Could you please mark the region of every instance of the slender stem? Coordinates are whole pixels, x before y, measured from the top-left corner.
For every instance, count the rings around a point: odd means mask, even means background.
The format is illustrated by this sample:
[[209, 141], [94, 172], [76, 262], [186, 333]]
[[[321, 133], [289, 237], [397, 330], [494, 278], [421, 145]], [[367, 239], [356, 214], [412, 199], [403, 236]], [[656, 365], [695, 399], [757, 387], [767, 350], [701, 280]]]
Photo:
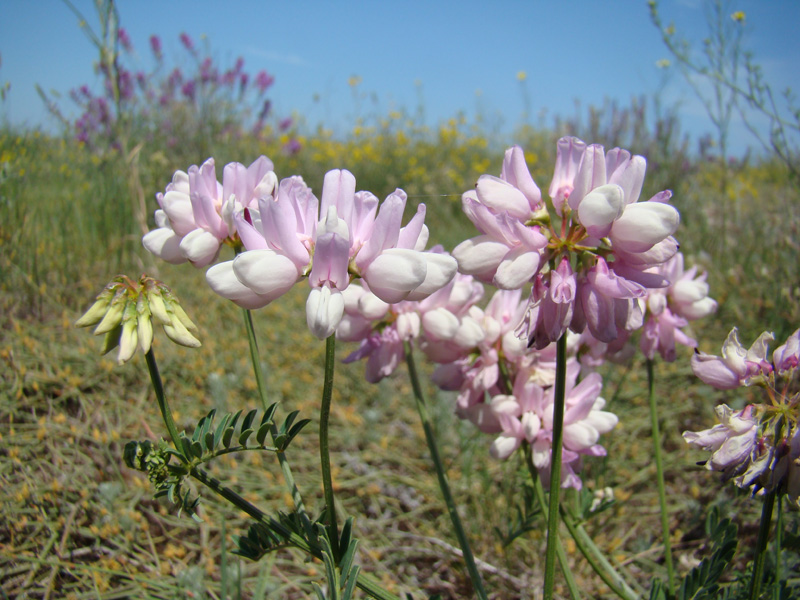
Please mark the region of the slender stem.
[[[548, 512], [548, 504], [543, 486], [537, 470], [533, 464], [532, 459], [531, 448], [529, 444], [525, 443], [523, 447], [527, 467], [532, 479], [539, 504], [545, 514]], [[571, 597], [576, 600], [580, 598], [580, 593], [567, 561], [567, 557], [560, 539], [557, 539], [557, 555], [563, 576], [564, 575]]]
[[259, 353], [251, 311], [243, 308], [242, 310], [245, 326], [248, 336], [249, 347], [251, 360], [253, 367], [260, 399], [265, 410], [268, 408], [268, 401], [266, 389], [265, 378], [260, 360]]
[[664, 547], [665, 561], [667, 572], [667, 589], [670, 596], [674, 589], [674, 572], [671, 547], [669, 521], [666, 498], [666, 494], [660, 434], [655, 393], [654, 360], [647, 359], [648, 393], [654, 454], [657, 476], [657, 485], [661, 517], [662, 535]]
[[[260, 399], [264, 410], [268, 410], [268, 400], [264, 374], [260, 360], [258, 346], [251, 311], [247, 309], [242, 309], [243, 313], [245, 328], [247, 332], [251, 359]], [[294, 480], [293, 474], [287, 458], [284, 452], [276, 452], [286, 485], [290, 492], [297, 512], [300, 517], [309, 536], [313, 533], [310, 521], [307, 514], [302, 497]], [[279, 432], [277, 426], [273, 423], [270, 427], [270, 435], [274, 441]]]
[[552, 451], [550, 483], [550, 496], [548, 509], [547, 549], [545, 559], [545, 579], [543, 596], [545, 600], [552, 600], [555, 582], [555, 569], [556, 549], [558, 545], [559, 505], [560, 498], [563, 426], [566, 379], [566, 347], [567, 337], [564, 333], [557, 342], [556, 375], [554, 391], [554, 405]]
[[777, 488], [767, 494], [764, 500], [753, 565], [753, 572], [750, 587], [749, 596], [750, 600], [757, 600], [760, 596], [762, 582], [763, 578], [766, 554], [766, 550], [775, 498], [777, 493]]
[[325, 503], [326, 505], [328, 524], [327, 529], [334, 556], [338, 561], [340, 557], [338, 528], [333, 489], [328, 435], [329, 431], [329, 421], [333, 388], [335, 352], [335, 333], [326, 339], [325, 363], [324, 369], [323, 392], [321, 404], [319, 433], [320, 455]]
[[773, 597], [778, 600], [780, 596], [781, 584], [781, 561], [783, 518], [782, 500], [783, 496], [779, 494], [777, 498], [777, 508], [776, 527], [774, 545], [775, 575], [775, 583]]
[[152, 347], [145, 354], [147, 366], [160, 410], [164, 421], [174, 446], [179, 452], [183, 452], [178, 431], [174, 421], [167, 401]]
[[[285, 527], [282, 523], [269, 517], [254, 505], [229, 488], [200, 468], [194, 468], [190, 471], [190, 475], [211, 489], [257, 521], [266, 525], [272, 530], [284, 537], [293, 545], [299, 549], [317, 558], [322, 559], [322, 552], [317, 546], [311, 544], [301, 536]], [[364, 573], [359, 573], [357, 585], [362, 591], [379, 600], [400, 600], [399, 597], [385, 590], [376, 582], [374, 578]]]
[[421, 420], [430, 454], [436, 470], [439, 484], [455, 532], [459, 543], [468, 572], [478, 598], [484, 600], [488, 598], [479, 572], [452, 495], [447, 477], [439, 452], [432, 426], [429, 420], [424, 398], [417, 373], [411, 345], [406, 341], [405, 346], [406, 361], [418, 412]]
[[618, 597], [628, 600], [635, 600], [640, 597], [635, 591], [631, 589], [620, 574], [614, 568], [599, 549], [585, 530], [565, 509], [561, 506], [561, 516], [578, 548], [593, 569]]

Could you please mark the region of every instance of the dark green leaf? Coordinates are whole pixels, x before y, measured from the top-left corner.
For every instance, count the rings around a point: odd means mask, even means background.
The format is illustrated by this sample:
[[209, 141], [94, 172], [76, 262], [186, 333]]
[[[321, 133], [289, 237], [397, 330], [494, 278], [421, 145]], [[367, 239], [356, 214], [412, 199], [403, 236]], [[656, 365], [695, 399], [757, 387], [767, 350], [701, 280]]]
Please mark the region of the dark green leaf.
[[201, 444], [197, 441], [192, 441], [191, 444], [191, 449], [192, 453], [196, 458], [200, 458], [201, 457], [203, 453], [203, 449]]
[[277, 408], [278, 403], [272, 403], [266, 410], [261, 420], [261, 425], [262, 425], [268, 422], [272, 422], [274, 414]]
[[238, 441], [241, 446], [246, 446], [248, 438], [253, 434], [254, 430], [252, 429], [245, 429], [247, 430], [242, 431], [240, 435], [239, 436]]
[[309, 419], [303, 419], [297, 423], [289, 430], [288, 435], [288, 440], [286, 444], [287, 446], [300, 432], [305, 426], [312, 421]]
[[187, 460], [190, 460], [193, 454], [192, 449], [192, 441], [183, 435], [180, 439], [183, 450], [183, 453]]
[[223, 434], [228, 425], [232, 415], [228, 412], [223, 418], [218, 425], [214, 433], [213, 445], [211, 449], [216, 448], [219, 444], [222, 439]]
[[248, 412], [244, 419], [242, 423], [241, 429], [242, 431], [246, 430], [250, 428], [252, 423], [255, 418], [257, 413], [257, 409], [253, 409]]
[[289, 413], [281, 427], [281, 430], [284, 432], [288, 431], [294, 421], [300, 412], [296, 410]]
[[224, 431], [222, 439], [223, 445], [226, 449], [230, 447], [234, 432], [234, 426], [230, 426]]
[[229, 424], [230, 427], [235, 427], [242, 412], [242, 410], [239, 410], [233, 415], [231, 420]]
[[269, 431], [272, 424], [268, 422], [262, 424], [259, 429], [256, 435], [256, 439], [259, 446], [263, 446], [266, 436]]

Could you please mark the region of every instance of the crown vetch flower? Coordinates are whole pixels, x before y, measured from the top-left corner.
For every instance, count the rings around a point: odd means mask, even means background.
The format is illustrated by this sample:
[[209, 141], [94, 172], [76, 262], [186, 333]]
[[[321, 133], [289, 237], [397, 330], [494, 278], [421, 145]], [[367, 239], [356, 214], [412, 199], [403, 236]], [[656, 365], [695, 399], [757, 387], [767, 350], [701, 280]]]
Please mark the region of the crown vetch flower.
[[[516, 378], [512, 395], [497, 395], [492, 398], [491, 407], [503, 432], [495, 439], [490, 451], [494, 457], [504, 459], [511, 455], [524, 440], [531, 445], [533, 463], [543, 475], [543, 480], [548, 486], [551, 462], [552, 448], [554, 400], [554, 388], [545, 389], [531, 380], [529, 373], [523, 370]], [[603, 410], [606, 401], [599, 395], [603, 384], [600, 375], [594, 372], [576, 384], [580, 366], [573, 359], [568, 365], [562, 454], [563, 464], [561, 487], [582, 488], [582, 483], [577, 473], [582, 455], [605, 456], [605, 449], [597, 443], [601, 434], [606, 433], [615, 427], [618, 421], [614, 414]]]
[[407, 196], [400, 188], [390, 195], [380, 206], [377, 197], [366, 191], [355, 192], [355, 177], [346, 169], [327, 172], [324, 180], [321, 201], [317, 199], [300, 177], [294, 177], [281, 181], [276, 194], [260, 197], [256, 205], [234, 216], [245, 251], [231, 261], [216, 265], [207, 272], [207, 281], [216, 292], [247, 308], [263, 306], [282, 295], [304, 276], [312, 287], [306, 306], [309, 329], [320, 339], [333, 334], [344, 314], [345, 302], [342, 293], [354, 278], [362, 278], [376, 298], [391, 304], [406, 300], [420, 300], [447, 284], [455, 275], [457, 264], [449, 255], [423, 251], [429, 234], [424, 224], [425, 207], [422, 203], [406, 227], [401, 222]]
[[556, 168], [549, 190], [552, 206], [561, 219], [560, 231], [553, 227], [540, 193], [527, 168], [522, 150], [517, 147], [507, 150], [500, 178], [483, 175], [474, 189], [462, 195], [463, 210], [482, 234], [459, 244], [453, 253], [459, 263], [459, 270], [504, 289], [518, 289], [534, 281], [528, 312], [519, 332], [539, 349], [560, 338], [568, 327], [579, 334], [586, 326], [599, 341], [608, 343], [642, 325], [642, 311], [637, 300], [645, 296], [648, 289], [668, 286], [669, 280], [649, 270], [670, 258], [678, 250], [673, 235], [679, 223], [678, 211], [667, 203], [672, 193], [664, 191], [647, 201], [639, 201], [646, 168], [645, 159], [618, 148], [606, 152], [600, 144], [588, 145], [575, 138], [563, 138], [558, 142]]
[[717, 302], [708, 296], [709, 290], [705, 273], [698, 276], [696, 265], [684, 272], [684, 257], [679, 251], [669, 260], [650, 270], [663, 276], [670, 282], [667, 288], [649, 289], [646, 301], [647, 315], [639, 345], [646, 357], [652, 359], [657, 351], [667, 361], [674, 361], [676, 357], [675, 344], [679, 343], [691, 347], [697, 347], [697, 342], [682, 330], [688, 326], [690, 320], [695, 320], [711, 314], [717, 307]]
[[737, 486], [751, 488], [754, 493], [762, 491], [786, 493], [792, 502], [797, 503], [800, 489], [800, 386], [797, 378], [800, 349], [800, 329], [791, 335], [785, 344], [774, 350], [771, 362], [767, 360], [767, 345], [773, 338], [772, 334], [764, 332], [749, 349], [742, 348], [734, 327], [723, 346], [723, 357], [717, 357], [697, 354], [692, 364], [694, 372], [705, 382], [720, 389], [732, 389], [741, 385], [763, 387], [767, 401], [749, 405], [740, 411], [733, 411], [724, 404], [716, 408], [719, 424], [710, 429], [698, 432], [684, 432], [683, 437], [688, 443], [712, 453], [706, 468], [722, 472], [724, 480], [733, 478]]
[[223, 183], [219, 183], [216, 177], [214, 158], [209, 158], [199, 167], [193, 165], [187, 172], [177, 171], [163, 194], [159, 193], [156, 197], [160, 207], [155, 214], [156, 228], [143, 236], [143, 245], [150, 252], [168, 262], [176, 264], [188, 261], [197, 267], [204, 267], [216, 260], [221, 246], [225, 243], [236, 248], [240, 246], [234, 215], [253, 205], [259, 197], [272, 194], [277, 184], [272, 162], [262, 155], [248, 167], [238, 163], [228, 163], [223, 170]]
[[694, 374], [707, 384], [721, 390], [734, 389], [743, 385], [748, 385], [751, 378], [761, 374], [767, 374], [772, 370], [772, 366], [766, 361], [768, 345], [774, 338], [773, 333], [765, 332], [761, 334], [749, 349], [745, 349], [741, 344], [738, 338], [738, 329], [733, 327], [722, 347], [722, 357], [696, 352], [691, 361], [691, 366]]

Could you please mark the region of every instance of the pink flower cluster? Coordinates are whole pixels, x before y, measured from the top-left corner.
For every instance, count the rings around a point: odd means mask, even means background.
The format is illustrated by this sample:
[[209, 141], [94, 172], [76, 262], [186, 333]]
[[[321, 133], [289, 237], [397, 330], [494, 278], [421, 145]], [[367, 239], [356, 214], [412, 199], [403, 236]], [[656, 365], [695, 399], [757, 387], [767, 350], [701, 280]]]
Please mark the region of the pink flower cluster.
[[[680, 330], [689, 321], [715, 309], [703, 277], [694, 269], [685, 272], [674, 234], [680, 219], [665, 190], [647, 201], [638, 201], [645, 173], [645, 159], [620, 149], [606, 150], [571, 137], [559, 141], [555, 173], [549, 189], [551, 213], [529, 171], [520, 147], [506, 151], [500, 177], [485, 175], [461, 198], [466, 213], [480, 234], [459, 244], [451, 256], [439, 246], [425, 252], [428, 238], [424, 204], [404, 227], [401, 222], [407, 197], [399, 188], [381, 203], [371, 192], [356, 191], [355, 177], [345, 169], [327, 172], [319, 201], [300, 176], [278, 180], [264, 157], [248, 168], [236, 164], [225, 167], [222, 184], [215, 180], [213, 159], [176, 176], [159, 198], [158, 228], [144, 237], [145, 247], [170, 262], [192, 261], [197, 267], [214, 263], [222, 243], [242, 251], [234, 259], [211, 266], [205, 277], [214, 291], [246, 308], [259, 308], [276, 299], [305, 277], [311, 287], [305, 309], [308, 327], [319, 339], [335, 334], [340, 340], [360, 343], [345, 362], [366, 359], [366, 379], [374, 383], [391, 374], [404, 359], [407, 344], [416, 344], [437, 367], [432, 378], [441, 389], [456, 392], [456, 413], [495, 438], [489, 452], [498, 459], [507, 458], [523, 444], [530, 445], [536, 469], [549, 475], [554, 425], [555, 341], [569, 335], [561, 486], [579, 488], [581, 457], [606, 454], [598, 439], [617, 425], [617, 417], [605, 409], [600, 376], [590, 371], [608, 357], [622, 354], [632, 331], [642, 326], [648, 309], [648, 325], [642, 343], [646, 352], [674, 353], [674, 343], [694, 343]], [[485, 281], [500, 288], [482, 308]]]
[[[505, 154], [500, 177], [485, 175], [461, 199], [466, 213], [480, 234], [459, 244], [453, 252], [460, 271], [450, 283], [423, 301], [386, 305], [366, 286], [349, 294], [337, 336], [361, 344], [346, 360], [367, 359], [367, 380], [377, 381], [391, 373], [404, 357], [405, 343], [416, 342], [428, 358], [438, 364], [432, 378], [441, 389], [457, 392], [456, 413], [485, 432], [496, 436], [490, 451], [495, 458], [507, 458], [524, 443], [530, 444], [536, 468], [549, 474], [553, 430], [555, 366], [555, 341], [570, 331], [569, 358], [564, 428], [562, 486], [580, 487], [579, 469], [582, 456], [606, 454], [598, 438], [616, 425], [617, 417], [604, 410], [600, 376], [591, 372], [578, 381], [582, 364], [590, 369], [622, 351], [632, 332], [644, 323], [645, 301], [654, 290], [663, 289], [664, 306], [656, 313], [662, 320], [654, 335], [662, 348], [669, 345], [665, 310], [692, 317], [708, 311], [710, 303], [700, 298], [704, 280], [694, 280], [696, 269], [684, 274], [674, 234], [680, 220], [677, 211], [667, 203], [671, 195], [668, 190], [640, 203], [646, 161], [620, 149], [608, 151], [573, 138], [559, 140], [556, 168], [548, 194], [560, 224], [556, 227], [541, 192], [531, 176], [521, 148], [510, 148]], [[477, 305], [484, 293], [480, 281], [500, 287], [483, 309]], [[671, 339], [685, 340], [675, 328], [686, 324], [675, 320]], [[531, 284], [528, 300], [522, 300], [522, 288]]]
[[800, 496], [800, 389], [798, 378], [800, 359], [800, 330], [795, 331], [784, 344], [773, 352], [771, 361], [767, 361], [768, 345], [775, 337], [766, 331], [746, 350], [739, 341], [737, 331], [734, 327], [723, 345], [721, 357], [697, 353], [692, 361], [693, 372], [706, 383], [718, 389], [728, 390], [743, 386], [759, 385], [765, 389], [767, 400], [763, 403], [749, 405], [739, 411], [734, 411], [724, 404], [715, 409], [720, 424], [700, 432], [684, 432], [683, 437], [691, 445], [712, 453], [705, 465], [708, 469], [722, 472], [724, 480], [733, 478], [737, 486], [752, 488], [755, 493], [762, 490], [786, 493], [791, 501], [797, 503]]
[[[427, 357], [438, 365], [432, 380], [443, 390], [456, 392], [456, 414], [474, 424], [483, 432], [496, 436], [489, 452], [498, 459], [506, 459], [525, 441], [531, 445], [535, 464], [548, 484], [553, 428], [555, 365], [555, 344], [540, 351], [529, 347], [515, 332], [527, 308], [520, 290], [497, 290], [483, 310], [477, 304], [484, 295], [484, 287], [471, 276], [458, 273], [450, 283], [424, 300], [390, 305], [383, 303], [367, 289], [351, 287], [348, 291], [344, 317], [337, 331], [337, 337], [345, 341], [360, 341], [359, 347], [344, 362], [366, 359], [366, 378], [373, 383], [391, 374], [405, 357], [405, 342], [416, 342]], [[600, 396], [601, 378], [595, 372], [576, 382], [581, 368], [574, 355], [578, 348], [576, 335], [570, 345], [571, 357], [568, 370], [561, 486], [581, 488], [579, 473], [582, 456], [603, 456], [606, 452], [598, 442], [601, 434], [610, 431], [617, 423], [616, 416], [603, 410], [605, 402]]]
[[207, 281], [215, 292], [246, 308], [259, 308], [283, 295], [298, 281], [307, 277], [311, 289], [306, 306], [308, 327], [319, 339], [332, 335], [344, 315], [345, 298], [343, 294], [353, 278], [361, 278], [376, 297], [386, 304], [423, 299], [449, 282], [456, 273], [456, 260], [442, 252], [423, 252], [429, 235], [424, 223], [425, 205], [421, 205], [407, 226], [401, 223], [407, 195], [399, 188], [382, 203], [371, 192], [357, 191], [354, 175], [344, 169], [326, 173], [320, 202], [299, 175], [278, 182], [270, 161], [263, 156], [247, 168], [235, 162], [225, 166], [222, 184], [216, 179], [213, 158], [186, 173], [178, 171], [164, 193], [157, 196], [161, 209], [155, 212], [158, 228], [143, 236], [144, 246], [155, 255], [174, 263], [189, 261], [201, 268], [215, 261], [223, 243], [244, 250], [233, 260], [216, 264], [206, 272]]
[[159, 193], [156, 197], [160, 207], [154, 215], [157, 228], [147, 233], [143, 238], [143, 244], [147, 250], [165, 261], [176, 264], [188, 261], [197, 267], [206, 267], [216, 259], [223, 244], [238, 245], [238, 240], [234, 214], [254, 206], [258, 198], [271, 195], [277, 185], [277, 179], [273, 171], [273, 163], [262, 155], [248, 167], [238, 163], [230, 163], [224, 167], [222, 184], [217, 179], [214, 159], [210, 158], [199, 167], [193, 165], [187, 172], [177, 171], [163, 194]]
[[640, 345], [643, 352], [647, 358], [652, 359], [657, 351], [665, 361], [674, 361], [676, 357], [675, 343], [679, 343], [691, 347], [697, 347], [697, 342], [682, 330], [689, 325], [689, 321], [700, 319], [713, 313], [717, 307], [717, 302], [708, 296], [709, 290], [705, 273], [698, 276], [696, 266], [684, 272], [684, 257], [679, 251], [670, 259], [652, 270], [669, 282], [669, 287], [649, 290], [646, 300], [646, 318], [643, 328]]
[[653, 270], [673, 256], [679, 247], [672, 235], [679, 225], [679, 213], [667, 203], [672, 193], [664, 190], [647, 201], [639, 202], [646, 166], [645, 159], [618, 148], [605, 152], [601, 145], [587, 145], [576, 138], [562, 138], [558, 143], [556, 169], [549, 189], [552, 205], [561, 219], [560, 230], [556, 230], [526, 165], [522, 149], [515, 147], [507, 150], [500, 178], [483, 175], [474, 190], [463, 194], [464, 210], [481, 234], [457, 246], [454, 251], [460, 271], [490, 282], [503, 289], [517, 289], [533, 280], [528, 310], [521, 331], [536, 348], [543, 348], [560, 337], [568, 328], [580, 334], [587, 327], [595, 339], [609, 343], [642, 325], [641, 299], [647, 295], [648, 289], [666, 287], [670, 282]]

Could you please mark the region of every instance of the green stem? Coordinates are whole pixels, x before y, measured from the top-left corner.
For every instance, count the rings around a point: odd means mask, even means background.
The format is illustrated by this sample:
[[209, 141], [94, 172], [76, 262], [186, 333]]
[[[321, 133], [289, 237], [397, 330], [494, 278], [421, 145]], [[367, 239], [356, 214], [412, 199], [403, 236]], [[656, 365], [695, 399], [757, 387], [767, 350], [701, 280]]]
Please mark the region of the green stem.
[[167, 401], [152, 347], [145, 355], [148, 369], [159, 407], [164, 421], [174, 446], [179, 452], [183, 452], [178, 431], [174, 421]]
[[550, 495], [548, 511], [547, 546], [545, 560], [544, 600], [552, 600], [555, 582], [555, 569], [556, 549], [558, 545], [559, 504], [560, 499], [563, 425], [566, 378], [566, 351], [567, 337], [564, 333], [559, 339], [557, 343], [556, 376], [554, 390], [554, 405], [552, 451], [550, 483]]
[[674, 589], [674, 572], [671, 547], [669, 521], [666, 498], [666, 494], [660, 432], [655, 395], [654, 361], [648, 358], [647, 362], [648, 388], [648, 396], [650, 412], [652, 435], [657, 476], [657, 485], [661, 518], [662, 533], [667, 573], [667, 589], [670, 596]]
[[478, 598], [482, 600], [487, 600], [487, 595], [471, 549], [459, 516], [455, 502], [452, 495], [447, 477], [439, 452], [434, 433], [428, 417], [427, 411], [413, 356], [411, 344], [406, 341], [405, 346], [406, 360], [417, 409], [421, 420], [430, 454], [436, 470], [439, 484], [455, 532], [459, 543], [468, 572]]
[[[288, 529], [278, 521], [269, 517], [251, 503], [229, 488], [225, 487], [221, 482], [200, 468], [193, 468], [190, 472], [191, 476], [211, 489], [216, 493], [247, 514], [257, 521], [266, 525], [272, 530], [285, 538], [294, 546], [310, 555], [322, 560], [323, 556], [321, 550], [315, 545], [310, 544], [306, 539]], [[362, 591], [379, 600], [400, 600], [399, 597], [385, 590], [377, 583], [373, 577], [363, 573], [358, 574], [357, 585]]]
[[[533, 481], [536, 495], [539, 503], [544, 513], [548, 513], [548, 503], [545, 496], [545, 492], [540, 478], [532, 460], [531, 448], [529, 444], [525, 443], [523, 448], [527, 467]], [[561, 569], [566, 581], [571, 597], [576, 600], [580, 598], [580, 593], [574, 578], [569, 567], [565, 551], [559, 538], [557, 540], [557, 556]]]
[[781, 584], [781, 555], [783, 523], [782, 495], [778, 495], [777, 500], [777, 510], [775, 538], [774, 542], [775, 578], [776, 585], [774, 587], [774, 592], [773, 597], [778, 600], [780, 596]]
[[[260, 399], [264, 410], [268, 410], [268, 400], [264, 375], [259, 356], [259, 351], [252, 318], [252, 312], [248, 309], [242, 309], [245, 327], [248, 337], [250, 355]], [[293, 474], [287, 458], [284, 452], [276, 452], [284, 478], [285, 483], [291, 494], [295, 508], [302, 521], [309, 537], [313, 534], [311, 524], [306, 511], [302, 497], [294, 480]], [[270, 433], [273, 443], [279, 432], [277, 426], [273, 423], [270, 427]]]
[[750, 587], [749, 596], [750, 600], [757, 600], [760, 596], [766, 556], [766, 550], [775, 498], [777, 493], [777, 488], [767, 494], [764, 500], [753, 565], [753, 572]]
[[640, 597], [635, 591], [631, 589], [620, 574], [614, 568], [581, 525], [561, 506], [561, 516], [578, 548], [593, 569], [617, 596], [625, 600], [636, 600]]
[[324, 494], [328, 523], [327, 529], [334, 556], [338, 560], [340, 556], [338, 528], [333, 489], [329, 445], [329, 421], [332, 397], [335, 359], [335, 333], [326, 339], [325, 363], [324, 369], [323, 392], [321, 404], [319, 433], [320, 455]]

